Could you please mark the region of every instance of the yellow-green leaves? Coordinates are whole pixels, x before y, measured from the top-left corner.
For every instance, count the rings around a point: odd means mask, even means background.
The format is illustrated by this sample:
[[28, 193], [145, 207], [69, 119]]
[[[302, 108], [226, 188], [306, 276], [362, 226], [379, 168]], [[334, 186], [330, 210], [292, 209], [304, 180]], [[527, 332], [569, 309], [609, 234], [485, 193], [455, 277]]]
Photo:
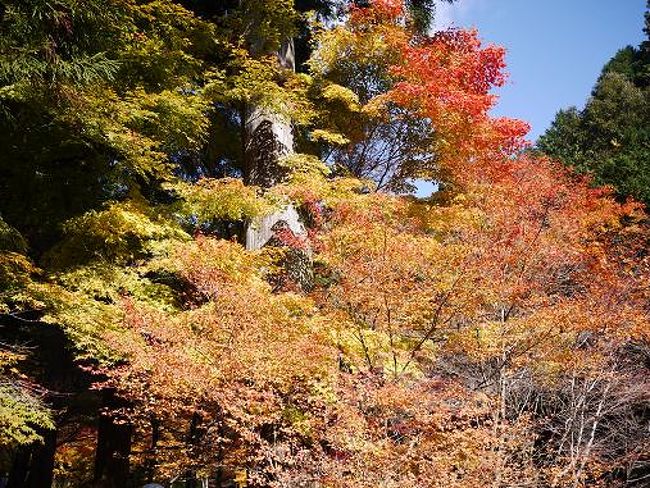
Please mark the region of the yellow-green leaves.
[[129, 106], [124, 107], [125, 122], [128, 127], [155, 138], [160, 142], [160, 148], [169, 152], [185, 150], [185, 151], [198, 150], [205, 141], [208, 125], [207, 115], [209, 111], [209, 105], [198, 88], [189, 85], [175, 90], [166, 90], [156, 93], [147, 93], [141, 88], [135, 90], [127, 95], [127, 102]]
[[279, 206], [279, 202], [273, 200], [272, 196], [268, 195], [261, 196], [257, 188], [245, 186], [241, 180], [228, 178], [222, 179], [212, 179], [204, 178], [195, 184], [179, 183], [169, 186], [182, 197], [182, 201], [179, 205], [185, 215], [194, 217], [200, 222], [220, 220], [242, 221], [249, 220], [269, 214]]
[[241, 40], [249, 43], [258, 54], [269, 54], [279, 49], [283, 42], [295, 35], [298, 18], [298, 14], [294, 8], [294, 0], [244, 0], [239, 3], [239, 8], [232, 12], [230, 21], [227, 23], [241, 36]]
[[128, 263], [151, 252], [151, 243], [168, 239], [185, 239], [189, 237], [172, 220], [150, 208], [138, 198], [122, 202], [109, 204], [102, 210], [94, 210], [67, 222], [64, 227], [66, 238], [61, 244], [49, 254], [49, 259], [59, 267], [64, 266], [69, 263], [78, 263], [92, 258], [122, 263]]
[[7, 348], [3, 342], [0, 346], [0, 434], [0, 448], [12, 448], [18, 445], [25, 445], [43, 440], [40, 433], [44, 430], [53, 429], [54, 425], [51, 413], [34, 391], [29, 390], [30, 385], [26, 378], [20, 372], [18, 368], [20, 362], [24, 360], [26, 356], [23, 351]]
[[349, 111], [359, 111], [361, 107], [358, 95], [348, 88], [334, 83], [329, 83], [322, 91], [321, 96], [330, 103], [342, 103]]
[[232, 52], [234, 58], [229, 67], [234, 73], [225, 78], [222, 73], [213, 74], [211, 81], [206, 87], [206, 95], [217, 102], [237, 106], [248, 106], [266, 110], [278, 116], [283, 117], [298, 124], [305, 125], [316, 115], [307, 94], [312, 82], [311, 77], [304, 74], [296, 74], [279, 66], [276, 55], [272, 55], [259, 58], [250, 56], [245, 50], [237, 49]]
[[310, 133], [311, 138], [315, 141], [325, 143], [330, 145], [334, 145], [343, 146], [351, 142], [349, 139], [340, 133], [327, 130], [320, 129], [316, 129]]
[[330, 172], [329, 168], [317, 157], [306, 154], [296, 153], [284, 158], [280, 164], [289, 170], [289, 181], [300, 181], [306, 178], [321, 178], [329, 174]]
[[0, 375], [0, 433], [0, 447], [9, 448], [19, 445], [26, 445], [43, 440], [39, 430], [48, 430], [54, 428], [54, 423], [51, 415], [44, 404], [36, 397], [29, 393], [28, 390]]

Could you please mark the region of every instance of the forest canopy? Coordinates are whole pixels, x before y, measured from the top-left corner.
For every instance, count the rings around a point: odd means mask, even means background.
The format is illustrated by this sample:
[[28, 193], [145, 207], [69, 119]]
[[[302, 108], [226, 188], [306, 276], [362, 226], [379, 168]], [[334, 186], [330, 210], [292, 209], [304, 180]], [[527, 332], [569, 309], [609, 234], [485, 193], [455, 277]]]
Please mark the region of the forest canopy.
[[[436, 1], [240, 0], [4, 0], [0, 8], [0, 487], [134, 487], [152, 483], [178, 487], [581, 487], [644, 486], [650, 478], [650, 288], [649, 226], [643, 204], [622, 194], [645, 200], [649, 185], [606, 187], [604, 173], [584, 174], [580, 163], [567, 163], [562, 152], [531, 150], [526, 122], [489, 114], [507, 77], [504, 47], [483, 43], [477, 30], [435, 29]], [[647, 127], [647, 74], [635, 49], [621, 52], [605, 72], [585, 113], [562, 113], [572, 127], [607, 118], [610, 94], [630, 99], [638, 119], [610, 122], [635, 140]], [[540, 147], [571, 140], [557, 122]], [[439, 189], [426, 199], [412, 196], [417, 181], [433, 182]], [[587, 157], [601, 165], [622, 164], [594, 149]], [[634, 161], [648, 161], [635, 150]]]

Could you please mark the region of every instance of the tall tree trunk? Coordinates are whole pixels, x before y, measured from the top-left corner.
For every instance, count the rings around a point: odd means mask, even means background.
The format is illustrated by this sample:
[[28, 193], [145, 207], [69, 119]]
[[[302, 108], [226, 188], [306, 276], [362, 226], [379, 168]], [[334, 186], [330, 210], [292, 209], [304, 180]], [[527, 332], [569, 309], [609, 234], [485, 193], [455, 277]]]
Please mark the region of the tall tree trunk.
[[[282, 159], [294, 153], [294, 141], [291, 121], [281, 114], [275, 113], [260, 107], [253, 107], [247, 112], [245, 155], [246, 161], [245, 182], [250, 185], [255, 185], [267, 189], [281, 182], [287, 175], [286, 169], [280, 164]], [[279, 237], [279, 233], [289, 232], [299, 238], [306, 238], [307, 232], [294, 206], [289, 204], [286, 208], [248, 224], [246, 231], [246, 249], [253, 251], [268, 245], [275, 246], [286, 246]], [[290, 248], [287, 253], [283, 263], [284, 277], [277, 280], [281, 283], [285, 281], [304, 290], [311, 289], [313, 282], [313, 271], [311, 250], [302, 248], [298, 249]], [[288, 38], [277, 53], [279, 65], [295, 73], [296, 67], [294, 39]]]
[[54, 463], [56, 448], [56, 431], [50, 430], [43, 434], [44, 443], [34, 447], [32, 454], [31, 467], [25, 486], [29, 488], [48, 488], [52, 486], [54, 475]]
[[[259, 186], [266, 189], [275, 185], [280, 182], [287, 172], [279, 165], [281, 158], [294, 153], [294, 139], [290, 120], [283, 116], [258, 106], [250, 106], [246, 112], [245, 131], [246, 136], [245, 151], [245, 164], [244, 179], [247, 184]], [[279, 64], [284, 68], [295, 72], [294, 40], [289, 38], [283, 44], [277, 55]]]
[[[281, 182], [287, 175], [286, 169], [280, 165], [281, 159], [294, 153], [294, 139], [291, 121], [281, 114], [274, 113], [265, 108], [252, 106], [247, 112], [245, 127], [246, 138], [245, 149], [245, 173], [244, 177], [246, 184], [259, 186], [265, 190]], [[275, 231], [274, 227], [280, 222], [284, 223], [294, 234], [300, 235], [305, 234], [305, 228], [300, 222], [298, 214], [292, 206], [284, 210], [271, 215], [249, 225], [246, 234], [246, 246], [250, 251], [259, 249], [268, 243], [274, 235]], [[277, 53], [278, 63], [284, 68], [295, 72], [296, 66], [294, 40], [288, 37]]]
[[7, 488], [23, 488], [28, 475], [31, 456], [31, 446], [20, 446], [14, 456], [9, 476]]
[[54, 460], [56, 449], [56, 431], [52, 430], [42, 432], [43, 439], [43, 443], [35, 443], [29, 446], [21, 447], [16, 454], [9, 477], [7, 488], [47, 488], [51, 487], [53, 482]]
[[[94, 481], [102, 486], [113, 488], [122, 488], [127, 486], [130, 467], [129, 459], [131, 448], [133, 429], [132, 425], [126, 420], [118, 420], [108, 415], [100, 415], [98, 426], [95, 465]], [[111, 392], [104, 392], [104, 407], [110, 411], [119, 408], [119, 404]]]
[[[198, 424], [200, 419], [197, 413], [194, 413], [190, 422], [186, 443], [188, 451], [191, 452], [197, 442], [198, 432]], [[191, 469], [186, 472], [185, 477], [185, 488], [198, 488], [198, 480], [194, 469]]]
[[157, 452], [158, 442], [160, 438], [160, 421], [152, 414], [150, 419], [151, 433], [151, 438], [150, 451], [146, 458], [145, 465], [146, 479], [148, 483], [152, 483], [154, 478], [155, 471], [157, 463]]
[[[253, 107], [247, 112], [245, 155], [246, 162], [245, 175], [245, 182], [250, 185], [255, 185], [267, 189], [281, 182], [287, 175], [286, 169], [280, 164], [282, 159], [294, 153], [294, 139], [291, 121], [281, 114], [271, 112], [261, 107]], [[304, 238], [307, 233], [297, 211], [291, 204], [284, 209], [249, 223], [246, 230], [246, 249], [257, 250], [267, 245], [282, 245], [282, 239], [277, 239], [279, 232], [289, 231], [295, 236]], [[309, 249], [289, 249], [283, 264], [285, 279], [304, 291], [311, 288], [313, 283], [312, 255]], [[284, 68], [295, 72], [296, 66], [294, 40], [288, 37], [277, 54], [279, 64]]]

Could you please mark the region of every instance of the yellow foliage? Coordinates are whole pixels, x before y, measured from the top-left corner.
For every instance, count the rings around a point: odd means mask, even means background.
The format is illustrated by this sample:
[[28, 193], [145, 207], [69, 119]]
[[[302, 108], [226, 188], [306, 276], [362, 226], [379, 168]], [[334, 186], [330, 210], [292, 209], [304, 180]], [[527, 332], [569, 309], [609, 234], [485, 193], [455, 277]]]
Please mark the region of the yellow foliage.
[[270, 214], [279, 207], [279, 202], [273, 200], [271, 194], [262, 196], [257, 188], [244, 185], [241, 180], [232, 178], [216, 179], [205, 178], [200, 180], [196, 184], [178, 183], [167, 187], [176, 191], [182, 198], [181, 209], [185, 215], [196, 216], [199, 221], [226, 220], [240, 221], [251, 220]]

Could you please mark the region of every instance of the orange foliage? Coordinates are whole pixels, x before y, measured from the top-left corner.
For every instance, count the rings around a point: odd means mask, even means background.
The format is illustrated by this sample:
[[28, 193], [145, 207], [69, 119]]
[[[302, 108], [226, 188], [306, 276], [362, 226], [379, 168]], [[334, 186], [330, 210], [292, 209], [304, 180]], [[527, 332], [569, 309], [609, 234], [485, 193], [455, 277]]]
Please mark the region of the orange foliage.
[[394, 22], [401, 18], [405, 12], [404, 4], [403, 0], [373, 0], [371, 8], [365, 7], [360, 7], [355, 4], [350, 7], [350, 22], [351, 26], [362, 25], [369, 23], [389, 23]]
[[376, 30], [398, 61], [389, 70], [395, 78], [394, 86], [379, 98], [395, 103], [410, 110], [429, 121], [439, 140], [435, 148], [441, 173], [453, 172], [460, 183], [464, 176], [459, 167], [482, 160], [492, 161], [498, 157], [509, 157], [527, 146], [525, 136], [529, 130], [529, 124], [515, 119], [490, 117], [488, 112], [498, 101], [493, 89], [503, 86], [506, 80], [505, 48], [493, 45], [483, 46], [476, 30], [451, 29], [435, 33], [432, 37], [423, 37], [410, 32], [403, 27], [404, 10], [402, 1], [373, 2], [372, 8], [353, 8], [349, 30], [365, 35]]
[[[265, 280], [275, 268], [272, 253], [251, 253], [232, 242], [200, 236], [178, 247], [167, 263], [184, 289], [180, 311], [158, 310], [124, 299], [124, 333], [106, 333], [106, 339], [127, 361], [105, 372], [109, 383], [132, 402], [131, 418], [145, 434], [153, 417], [162, 424], [164, 448], [151, 453], [166, 476], [183, 469], [248, 468], [250, 486], [280, 486], [300, 482], [336, 487], [413, 486], [462, 487], [584, 484], [624, 464], [629, 458], [606, 455], [597, 435], [607, 416], [626, 415], [625, 402], [647, 402], [647, 394], [631, 385], [646, 382], [626, 358], [625, 349], [648, 341], [648, 263], [616, 242], [640, 251], [648, 240], [641, 211], [634, 203], [618, 204], [605, 189], [592, 189], [588, 180], [551, 161], [520, 153], [528, 127], [522, 122], [488, 116], [496, 98], [490, 91], [504, 83], [504, 49], [482, 46], [475, 31], [450, 30], [414, 44], [399, 20], [404, 14], [402, 1], [373, 1], [373, 9], [351, 9], [351, 29], [382, 25], [403, 61], [392, 69], [398, 81], [386, 95], [391, 101], [418, 110], [440, 135], [439, 162], [456, 186], [438, 193], [431, 201], [362, 192], [348, 180], [330, 181], [320, 176], [278, 189], [302, 203], [310, 215], [317, 285], [311, 296], [273, 292]], [[201, 441], [186, 440], [192, 424]], [[569, 398], [573, 411], [556, 398]], [[538, 436], [545, 435], [547, 446], [538, 446]]]

